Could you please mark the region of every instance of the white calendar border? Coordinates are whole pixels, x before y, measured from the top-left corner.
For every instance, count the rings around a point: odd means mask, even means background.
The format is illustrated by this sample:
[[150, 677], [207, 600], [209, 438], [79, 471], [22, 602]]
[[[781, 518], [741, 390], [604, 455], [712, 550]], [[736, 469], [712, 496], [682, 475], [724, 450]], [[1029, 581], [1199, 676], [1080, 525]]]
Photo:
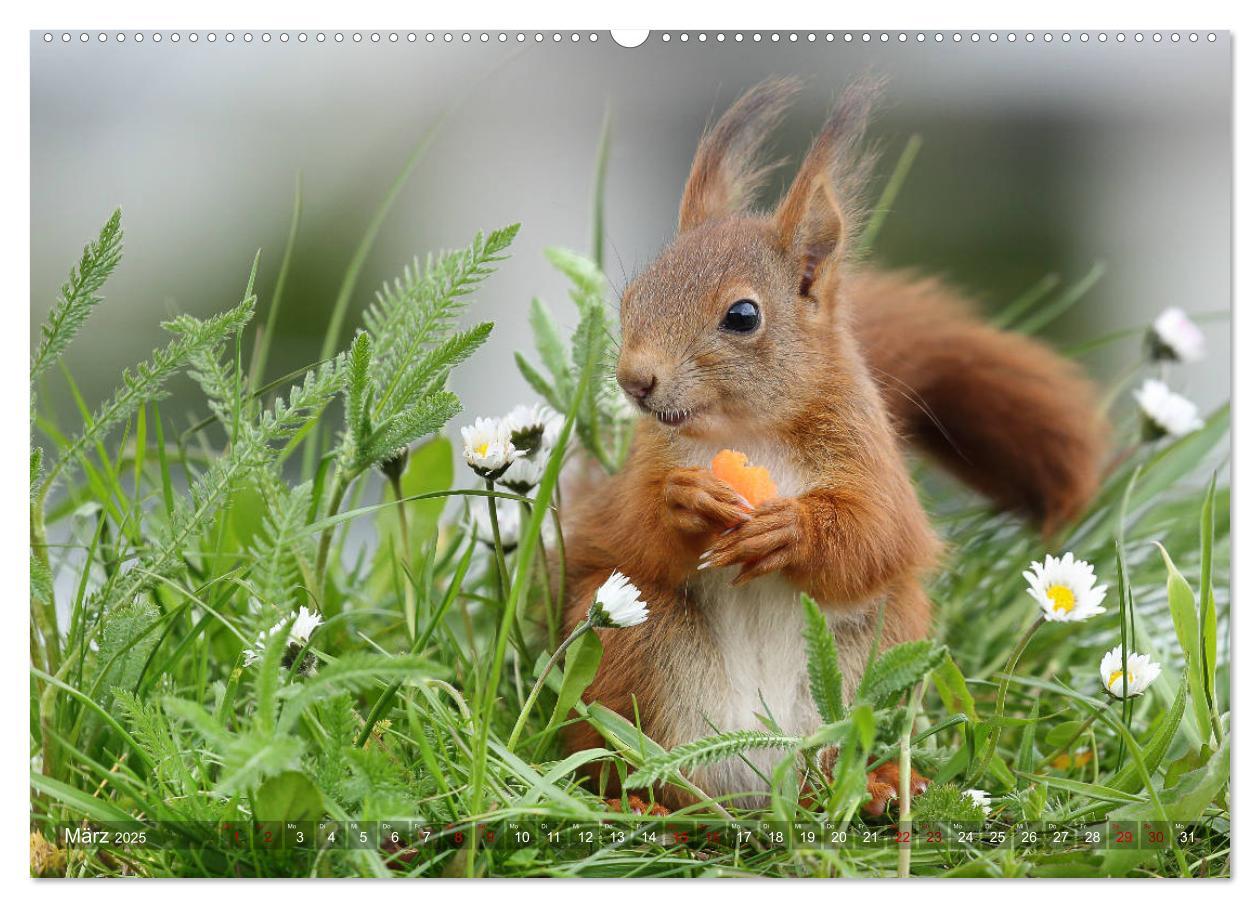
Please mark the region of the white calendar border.
[[[308, 29], [415, 27], [478, 30], [529, 28], [604, 30], [611, 25], [695, 30], [776, 29], [944, 29], [1070, 31], [1161, 30], [1233, 32], [1235, 58], [1235, 161], [1258, 161], [1260, 34], [1244, 4], [1200, 0], [1194, 3], [1149, 2], [1125, 7], [1075, 0], [1038, 5], [988, 2], [843, 4], [836, 2], [731, 2], [686, 7], [674, 0], [595, 4], [586, 0], [528, 4], [498, 0], [446, 5], [359, 0], [352, 5], [322, 1], [261, 5], [243, 0], [217, 0], [213, 3], [67, 1], [5, 10], [0, 49], [3, 138], [0, 176], [5, 186], [0, 245], [4, 257], [9, 316], [19, 323], [8, 330], [0, 389], [5, 414], [25, 412], [29, 325], [29, 108], [28, 31], [46, 29], [262, 29], [298, 26]], [[66, 903], [82, 907], [121, 896], [131, 905], [179, 899], [193, 905], [240, 897], [242, 887], [259, 900], [281, 896], [277, 882], [171, 886], [180, 884], [96, 885], [86, 889], [27, 882], [24, 896], [43, 905]], [[2, 852], [14, 876], [28, 877], [27, 698], [4, 697], [5, 736]], [[1260, 248], [1256, 170], [1236, 165], [1234, 348], [1245, 351], [1260, 338], [1256, 248]], [[0, 538], [4, 578], [18, 578], [7, 606], [10, 623], [25, 620], [27, 452], [16, 433], [1, 445], [0, 513], [7, 515]], [[1140, 898], [1144, 907], [1191, 898], [1233, 901], [1242, 896], [1256, 865], [1249, 810], [1258, 809], [1248, 778], [1236, 772], [1233, 787], [1233, 872], [1244, 880], [1192, 893], [1185, 885], [1143, 885], [1140, 894], [1112, 889], [1111, 898]], [[1233, 356], [1235, 386], [1233, 447], [1237, 463], [1258, 464], [1259, 397], [1260, 356]], [[657, 884], [651, 889], [586, 881], [549, 888], [544, 898], [621, 905], [659, 897], [663, 886], [682, 898], [713, 898], [696, 890], [697, 883]], [[1235, 551], [1256, 551], [1260, 541], [1254, 522], [1260, 506], [1251, 468], [1233, 477]], [[1240, 605], [1230, 619], [1235, 648], [1248, 645], [1248, 603], [1260, 600], [1257, 559], [1235, 558], [1232, 600]], [[1064, 898], [1080, 899], [1080, 887], [1115, 886], [1104, 881], [1047, 881], [980, 896], [1060, 908]], [[8, 690], [25, 691], [28, 681], [27, 635], [17, 626], [6, 627]], [[1257, 659], [1234, 660], [1233, 702], [1255, 702]], [[313, 903], [363, 897], [331, 881], [311, 881], [301, 895]], [[459, 896], [437, 881], [423, 881], [418, 892], [382, 891], [376, 898], [429, 900]], [[768, 894], [761, 884], [725, 886], [721, 898], [734, 904], [765, 900]], [[1256, 747], [1251, 715], [1235, 725], [1242, 766]], [[492, 897], [500, 901], [526, 895], [525, 883], [494, 881]], [[799, 896], [853, 899], [856, 893], [821, 889], [810, 883], [781, 883], [811, 887]], [[918, 883], [913, 898], [937, 898]], [[856, 898], [884, 898], [866, 890]]]

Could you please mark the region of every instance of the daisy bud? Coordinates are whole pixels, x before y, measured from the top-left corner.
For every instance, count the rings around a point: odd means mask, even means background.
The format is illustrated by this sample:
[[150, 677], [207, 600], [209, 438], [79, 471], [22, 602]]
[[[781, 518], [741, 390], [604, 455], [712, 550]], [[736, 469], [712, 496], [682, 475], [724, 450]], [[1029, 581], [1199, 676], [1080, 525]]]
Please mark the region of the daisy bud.
[[491, 480], [499, 478], [507, 469], [519, 453], [512, 443], [509, 430], [503, 421], [482, 417], [476, 419], [472, 425], [460, 428], [464, 444], [463, 454], [468, 465], [481, 477]]
[[[1127, 697], [1139, 696], [1159, 676], [1161, 669], [1160, 664], [1151, 662], [1149, 655], [1130, 652], [1127, 657]], [[1105, 689], [1118, 700], [1126, 697], [1125, 669], [1126, 667], [1121, 646], [1117, 646], [1103, 657], [1100, 664], [1100, 674]]]
[[397, 481], [405, 470], [409, 459], [409, 449], [403, 445], [393, 455], [380, 462], [378, 467], [385, 476], [392, 481]]
[[1023, 575], [1029, 585], [1027, 591], [1041, 607], [1046, 620], [1058, 622], [1079, 622], [1105, 611], [1101, 606], [1107, 590], [1106, 585], [1097, 585], [1093, 566], [1088, 562], [1076, 559], [1069, 551], [1061, 559], [1048, 554], [1043, 562], [1033, 562]]
[[634, 626], [647, 620], [649, 613], [646, 605], [642, 600], [640, 590], [630, 582], [626, 576], [619, 572], [614, 572], [599, 588], [587, 616], [594, 627], [611, 628], [622, 628]]
[[542, 451], [553, 447], [563, 421], [556, 412], [546, 405], [536, 404], [531, 406], [519, 405], [511, 410], [503, 421], [510, 436], [510, 441], [523, 456], [532, 457]]
[[1180, 308], [1173, 307], [1165, 310], [1155, 319], [1147, 335], [1147, 343], [1152, 359], [1188, 363], [1202, 360], [1205, 354], [1205, 337], [1202, 331]]
[[541, 480], [545, 467], [545, 461], [532, 459], [524, 457], [517, 457], [499, 479], [501, 485], [518, 494], [525, 495], [534, 489]]
[[1199, 417], [1196, 405], [1184, 397], [1174, 392], [1163, 382], [1156, 379], [1147, 379], [1134, 394], [1143, 416], [1143, 437], [1147, 440], [1155, 440], [1165, 436], [1180, 437], [1202, 428], [1204, 424]]

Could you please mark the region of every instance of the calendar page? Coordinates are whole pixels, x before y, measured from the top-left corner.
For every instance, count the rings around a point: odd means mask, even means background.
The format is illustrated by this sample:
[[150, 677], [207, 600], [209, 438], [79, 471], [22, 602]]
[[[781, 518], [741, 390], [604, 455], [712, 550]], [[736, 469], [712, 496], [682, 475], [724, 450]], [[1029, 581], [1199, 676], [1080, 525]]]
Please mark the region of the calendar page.
[[1226, 878], [1231, 877], [1231, 396], [1233, 37], [1228, 30], [161, 28], [37, 28], [30, 33], [29, 617], [29, 874], [43, 878]]

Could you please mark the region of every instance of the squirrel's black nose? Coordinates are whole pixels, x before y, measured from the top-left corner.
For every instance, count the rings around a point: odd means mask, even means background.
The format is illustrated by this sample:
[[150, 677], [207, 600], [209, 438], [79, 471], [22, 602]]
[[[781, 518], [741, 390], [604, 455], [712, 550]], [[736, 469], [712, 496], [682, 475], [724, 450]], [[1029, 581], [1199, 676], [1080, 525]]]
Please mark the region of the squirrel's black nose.
[[657, 380], [654, 375], [640, 376], [626, 376], [620, 378], [620, 383], [626, 392], [638, 401], [644, 401], [651, 393], [656, 386]]

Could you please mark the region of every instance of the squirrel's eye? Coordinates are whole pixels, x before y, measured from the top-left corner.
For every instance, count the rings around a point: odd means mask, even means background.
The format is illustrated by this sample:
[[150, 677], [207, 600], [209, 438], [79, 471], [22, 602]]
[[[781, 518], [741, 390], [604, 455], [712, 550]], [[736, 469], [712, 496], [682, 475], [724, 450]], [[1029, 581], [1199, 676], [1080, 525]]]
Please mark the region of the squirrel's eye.
[[726, 313], [720, 326], [723, 329], [740, 333], [747, 333], [755, 330], [760, 325], [760, 312], [756, 303], [748, 299], [742, 299], [733, 304]]

